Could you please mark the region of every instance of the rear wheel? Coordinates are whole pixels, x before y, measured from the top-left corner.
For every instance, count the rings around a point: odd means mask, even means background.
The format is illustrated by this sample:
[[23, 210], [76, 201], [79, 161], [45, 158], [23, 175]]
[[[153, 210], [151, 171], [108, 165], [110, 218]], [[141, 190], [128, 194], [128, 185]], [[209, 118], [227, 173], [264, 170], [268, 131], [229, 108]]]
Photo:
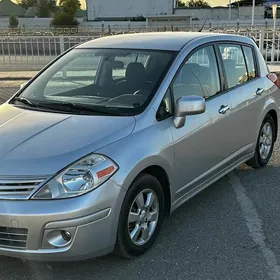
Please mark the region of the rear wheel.
[[275, 123], [271, 116], [267, 115], [262, 124], [259, 132], [257, 144], [254, 156], [252, 159], [247, 162], [248, 165], [254, 168], [258, 168], [263, 167], [268, 163], [272, 155], [274, 144], [276, 138], [275, 134], [276, 132], [276, 128]]
[[156, 239], [165, 216], [164, 195], [160, 182], [154, 176], [147, 174], [141, 174], [134, 182], [129, 189], [123, 203], [120, 215], [115, 251], [119, 255], [126, 258], [131, 258], [139, 256], [147, 251], [153, 244]]

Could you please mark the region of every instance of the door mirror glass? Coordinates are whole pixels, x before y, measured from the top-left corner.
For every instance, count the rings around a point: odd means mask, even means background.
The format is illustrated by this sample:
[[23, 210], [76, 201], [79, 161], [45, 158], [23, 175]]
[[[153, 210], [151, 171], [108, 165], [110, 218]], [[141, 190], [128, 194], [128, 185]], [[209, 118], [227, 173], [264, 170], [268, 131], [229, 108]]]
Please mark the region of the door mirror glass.
[[188, 115], [195, 115], [204, 113], [206, 109], [206, 103], [204, 98], [200, 96], [190, 96], [192, 95], [188, 96], [181, 97], [176, 101], [175, 108], [175, 114], [174, 123], [177, 129], [183, 126], [184, 126], [186, 117]]

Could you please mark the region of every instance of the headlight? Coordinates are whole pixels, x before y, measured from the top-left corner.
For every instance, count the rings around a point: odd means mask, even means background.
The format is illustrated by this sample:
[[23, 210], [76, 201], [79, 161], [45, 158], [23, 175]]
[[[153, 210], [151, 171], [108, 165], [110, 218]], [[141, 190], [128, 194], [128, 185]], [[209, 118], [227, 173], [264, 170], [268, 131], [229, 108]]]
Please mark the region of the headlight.
[[94, 189], [99, 186], [109, 178], [117, 171], [118, 167], [113, 161], [102, 155], [94, 154], [85, 157], [69, 167], [64, 170], [48, 182], [33, 195], [32, 199], [57, 199], [73, 197], [81, 195]]

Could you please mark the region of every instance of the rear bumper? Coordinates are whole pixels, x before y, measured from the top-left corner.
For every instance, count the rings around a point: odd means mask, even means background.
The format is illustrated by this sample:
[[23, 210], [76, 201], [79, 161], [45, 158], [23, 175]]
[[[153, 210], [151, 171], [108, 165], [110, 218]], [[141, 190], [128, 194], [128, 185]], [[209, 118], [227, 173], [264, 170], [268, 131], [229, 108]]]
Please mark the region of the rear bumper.
[[[22, 258], [31, 260], [52, 261], [66, 261], [81, 260], [106, 254], [114, 250], [120, 209], [125, 195], [125, 191], [113, 182], [109, 180], [99, 188], [85, 195], [76, 198], [53, 201], [1, 201], [0, 206], [0, 228], [17, 229], [24, 229], [28, 231], [26, 239], [26, 244], [25, 248], [18, 248], [15, 246], [2, 246], [0, 232], [0, 255]], [[57, 238], [61, 231], [66, 231], [71, 233], [71, 239], [67, 242], [61, 238]]]

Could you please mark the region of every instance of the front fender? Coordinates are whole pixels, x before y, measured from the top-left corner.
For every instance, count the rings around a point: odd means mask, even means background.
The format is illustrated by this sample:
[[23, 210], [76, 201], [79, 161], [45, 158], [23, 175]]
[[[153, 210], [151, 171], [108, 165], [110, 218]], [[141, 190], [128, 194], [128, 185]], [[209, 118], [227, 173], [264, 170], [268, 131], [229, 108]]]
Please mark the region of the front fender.
[[114, 160], [118, 164], [119, 169], [111, 179], [126, 190], [129, 188], [135, 178], [145, 169], [152, 166], [160, 166], [166, 173], [171, 186], [173, 185], [174, 153], [173, 139], [171, 134], [170, 125], [172, 125], [172, 119], [157, 123], [135, 132], [129, 136], [99, 150], [98, 153], [105, 154]]

